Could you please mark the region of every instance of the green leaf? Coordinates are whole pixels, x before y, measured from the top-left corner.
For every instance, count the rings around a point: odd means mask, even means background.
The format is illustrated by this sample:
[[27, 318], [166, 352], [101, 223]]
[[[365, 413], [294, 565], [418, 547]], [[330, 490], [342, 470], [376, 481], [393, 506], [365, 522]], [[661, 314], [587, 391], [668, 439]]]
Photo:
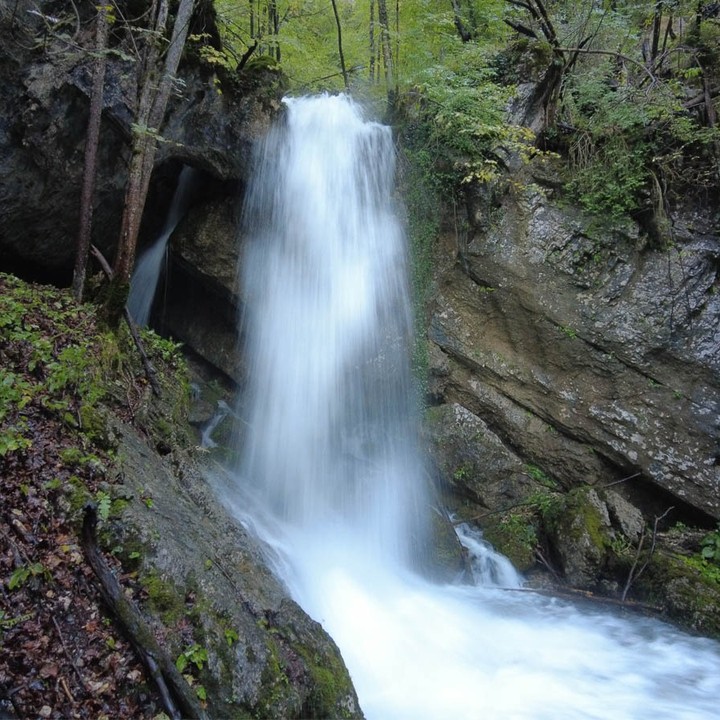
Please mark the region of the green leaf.
[[176, 660], [175, 664], [178, 671], [182, 673], [188, 664], [188, 659], [183, 652]]
[[96, 495], [97, 509], [98, 515], [102, 521], [107, 521], [110, 513], [111, 501], [109, 494], [103, 491], [98, 491]]
[[13, 590], [25, 584], [30, 575], [30, 569], [24, 566], [16, 569], [11, 575], [8, 584], [9, 589]]

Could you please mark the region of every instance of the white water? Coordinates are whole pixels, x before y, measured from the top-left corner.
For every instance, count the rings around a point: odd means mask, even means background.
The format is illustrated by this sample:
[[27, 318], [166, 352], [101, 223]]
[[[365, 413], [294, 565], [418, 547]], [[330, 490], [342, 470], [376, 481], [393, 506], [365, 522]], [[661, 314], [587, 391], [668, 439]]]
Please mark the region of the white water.
[[133, 272], [127, 304], [128, 309], [135, 322], [142, 327], [148, 324], [169, 239], [187, 210], [197, 173], [194, 169], [183, 165], [163, 229], [157, 239], [138, 258]]
[[[529, 593], [503, 590], [490, 586], [435, 586], [410, 569], [421, 559], [426, 536], [427, 493], [417, 440], [407, 359], [410, 329], [403, 234], [392, 206], [394, 153], [389, 129], [363, 119], [360, 110], [346, 97], [288, 99], [286, 122], [272, 133], [263, 147], [245, 212], [252, 241], [242, 271], [250, 306], [246, 318], [250, 356], [249, 429], [237, 478], [235, 509], [275, 549], [276, 569], [300, 604], [327, 629], [338, 644], [351, 673], [364, 711], [369, 720], [575, 718], [698, 720], [717, 717], [720, 694], [720, 651], [717, 643], [684, 635], [663, 624], [637, 618], [625, 619]], [[508, 569], [490, 578], [500, 585], [513, 585]], [[481, 543], [466, 533], [465, 543]]]

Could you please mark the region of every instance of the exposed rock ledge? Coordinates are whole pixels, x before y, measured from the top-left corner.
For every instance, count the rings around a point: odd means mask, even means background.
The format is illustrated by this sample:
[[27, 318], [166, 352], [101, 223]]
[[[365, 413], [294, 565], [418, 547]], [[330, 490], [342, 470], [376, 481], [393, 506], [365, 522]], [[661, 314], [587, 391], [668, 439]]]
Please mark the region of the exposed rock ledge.
[[[625, 485], [639, 501], [650, 497], [641, 491], [650, 483], [670, 504], [720, 519], [720, 309], [719, 278], [720, 240], [701, 226], [712, 227], [712, 218], [695, 217], [675, 227], [674, 247], [658, 250], [644, 246], [635, 226], [601, 227], [575, 209], [554, 205], [537, 183], [530, 182], [520, 189], [508, 190], [489, 222], [480, 193], [469, 201], [469, 228], [466, 240], [445, 237], [430, 326], [432, 390], [441, 401], [457, 403], [488, 425], [493, 458], [499, 443], [516, 462], [511, 474], [531, 462], [566, 488], [580, 484], [603, 485], [636, 474], [638, 479]], [[506, 485], [507, 461], [481, 467], [483, 486]]]
[[[229, 482], [220, 470], [202, 470], [181, 453], [163, 460], [127, 425], [115, 424], [122, 485], [112, 486], [113, 496], [127, 503], [119, 524], [114, 528], [115, 540], [128, 550], [139, 547], [142, 563], [139, 573], [149, 591], [144, 611], [151, 616], [171, 658], [183, 652], [183, 628], [190, 622], [208, 654], [207, 672], [203, 675], [210, 717], [335, 717], [362, 717], [355, 692], [337, 647], [323, 629], [303, 612], [268, 569], [264, 551], [216, 497]], [[205, 477], [215, 477], [210, 484]]]

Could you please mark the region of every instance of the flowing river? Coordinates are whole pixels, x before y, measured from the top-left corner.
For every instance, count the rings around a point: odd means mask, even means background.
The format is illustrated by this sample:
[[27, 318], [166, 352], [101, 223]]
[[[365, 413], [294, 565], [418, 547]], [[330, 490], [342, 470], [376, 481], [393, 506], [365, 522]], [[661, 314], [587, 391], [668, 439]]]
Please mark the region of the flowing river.
[[344, 95], [286, 99], [286, 114], [259, 150], [255, 175], [245, 205], [245, 231], [250, 239], [240, 268], [247, 304], [243, 319], [250, 369], [246, 405], [247, 428], [236, 473], [236, 513], [271, 546], [275, 567], [297, 601], [334, 637], [349, 668], [364, 712], [370, 720], [470, 719], [477, 720], [609, 718], [616, 720], [717, 718], [720, 712], [720, 645], [710, 640], [692, 637], [654, 620], [619, 616], [527, 592], [497, 588], [518, 583], [506, 566], [479, 585], [436, 585], [415, 570], [423, 564], [429, 541], [429, 503], [409, 361], [411, 320], [405, 239], [394, 203], [394, 149], [390, 128], [365, 119], [360, 108]]

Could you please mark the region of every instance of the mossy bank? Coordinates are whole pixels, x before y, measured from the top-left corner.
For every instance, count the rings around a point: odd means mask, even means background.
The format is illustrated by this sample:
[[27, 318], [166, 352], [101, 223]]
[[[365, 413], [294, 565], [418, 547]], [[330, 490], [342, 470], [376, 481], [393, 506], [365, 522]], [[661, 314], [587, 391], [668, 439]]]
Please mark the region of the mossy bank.
[[[139, 607], [160, 644], [185, 675], [209, 716], [226, 718], [277, 717], [361, 717], [361, 712], [347, 671], [333, 641], [289, 597], [265, 565], [262, 550], [218, 500], [212, 486], [231, 482], [220, 470], [202, 466], [207, 459], [187, 421], [190, 389], [186, 366], [176, 344], [143, 332], [146, 349], [159, 374], [160, 396], [154, 397], [129, 334], [103, 331], [92, 305], [77, 306], [65, 291], [25, 283], [9, 275], [0, 275], [0, 393], [0, 469], [8, 526], [18, 522], [21, 541], [3, 536], [2, 581], [8, 603], [2, 614], [6, 661], [1, 670], [16, 687], [43, 668], [24, 662], [26, 676], [12, 677], [12, 654], [22, 650], [14, 641], [50, 609], [64, 635], [77, 631], [80, 646], [84, 630], [70, 630], [77, 607], [72, 594], [83, 589], [71, 583], [69, 599], [62, 605], [55, 603], [62, 566], [55, 562], [56, 546], [76, 548], [83, 508], [89, 500], [98, 506], [100, 546], [127, 593]], [[22, 712], [37, 715], [44, 705], [64, 713], [62, 685], [56, 694], [41, 673], [37, 697], [28, 694]], [[95, 581], [76, 549], [72, 559], [92, 587]], [[124, 682], [152, 693], [152, 683], [138, 675]], [[97, 608], [109, 628], [116, 622], [101, 603]], [[149, 699], [139, 717], [162, 709]], [[30, 528], [34, 506], [42, 507], [44, 515]], [[114, 625], [118, 638], [123, 636], [122, 626]], [[120, 717], [128, 710], [112, 709]]]

